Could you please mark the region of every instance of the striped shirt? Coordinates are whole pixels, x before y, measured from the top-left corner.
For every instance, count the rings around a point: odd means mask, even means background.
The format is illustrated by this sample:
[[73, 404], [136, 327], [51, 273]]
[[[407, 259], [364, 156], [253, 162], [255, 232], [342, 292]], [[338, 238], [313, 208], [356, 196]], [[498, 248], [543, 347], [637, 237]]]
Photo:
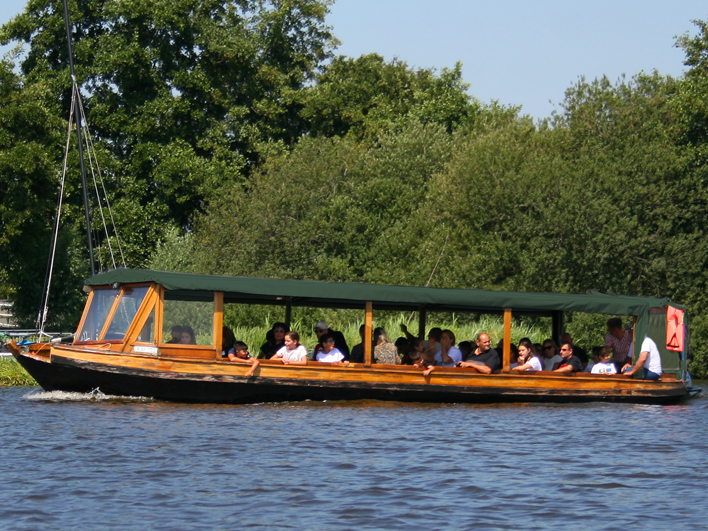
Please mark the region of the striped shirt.
[[613, 335], [606, 336], [605, 341], [605, 346], [610, 346], [614, 355], [613, 358], [615, 362], [623, 362], [631, 355], [630, 350], [632, 343], [632, 334], [626, 330], [622, 339], [619, 339]]

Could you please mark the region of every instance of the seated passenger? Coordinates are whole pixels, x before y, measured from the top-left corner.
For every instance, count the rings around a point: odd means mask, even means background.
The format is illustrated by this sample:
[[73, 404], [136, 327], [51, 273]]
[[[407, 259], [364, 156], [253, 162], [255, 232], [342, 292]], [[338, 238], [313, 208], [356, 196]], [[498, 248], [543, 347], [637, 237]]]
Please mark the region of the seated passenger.
[[599, 362], [599, 357], [601, 350], [602, 352], [603, 347], [596, 346], [592, 348], [592, 361], [588, 364], [584, 370], [584, 372], [591, 373], [594, 365]]
[[475, 350], [463, 361], [457, 363], [457, 367], [471, 368], [480, 373], [486, 374], [490, 374], [501, 367], [500, 359], [496, 350], [491, 348], [491, 340], [488, 334], [484, 333], [480, 333], [477, 337]]
[[337, 349], [344, 355], [346, 360], [349, 357], [350, 351], [342, 332], [329, 329], [328, 325], [324, 321], [320, 321], [314, 326], [314, 331], [318, 338], [318, 343], [313, 350], [311, 357], [314, 361], [321, 347], [319, 340], [324, 334], [329, 334], [334, 338]]
[[353, 363], [364, 363], [365, 359], [365, 350], [364, 346], [365, 332], [365, 325], [362, 324], [359, 329], [359, 333], [361, 340], [361, 342], [353, 347], [350, 354], [350, 361]]
[[177, 344], [181, 342], [182, 327], [178, 325], [176, 325], [172, 327], [171, 331], [171, 335], [172, 339], [171, 339], [166, 343], [169, 344]]
[[661, 358], [657, 346], [653, 340], [646, 335], [641, 345], [640, 354], [634, 366], [631, 365], [632, 359], [630, 355], [622, 369], [622, 373], [628, 376], [632, 376], [641, 369], [643, 369], [643, 379], [656, 380], [660, 379], [663, 371], [661, 363]]
[[385, 329], [378, 327], [374, 330], [374, 363], [381, 364], [400, 364], [401, 360], [394, 344], [389, 340]]
[[[442, 329], [437, 327], [431, 328], [428, 334], [428, 340], [424, 344], [424, 349], [428, 359], [432, 364], [435, 354], [441, 351], [440, 337], [442, 333]], [[402, 332], [405, 334], [409, 341], [411, 341], [416, 338], [408, 331], [406, 324], [401, 324], [400, 327]]]
[[329, 334], [323, 334], [320, 338], [320, 344], [321, 348], [317, 354], [316, 361], [330, 364], [337, 365], [341, 362], [348, 364], [342, 352], [336, 348], [334, 338]]
[[253, 376], [254, 372], [260, 364], [260, 362], [249, 354], [247, 345], [243, 342], [237, 340], [234, 344], [234, 353], [227, 354], [230, 362], [241, 363], [251, 365], [251, 368], [244, 375], [245, 377], [249, 377]]
[[258, 358], [261, 359], [270, 359], [278, 350], [284, 346], [284, 337], [287, 330], [285, 323], [281, 322], [275, 322], [272, 326], [270, 331], [266, 335], [266, 343], [261, 346]]
[[568, 343], [564, 343], [561, 345], [560, 354], [562, 360], [558, 368], [551, 372], [560, 373], [582, 372], [583, 368], [582, 363], [578, 357], [574, 356], [573, 351], [572, 344]]
[[402, 361], [403, 364], [408, 364], [408, 356], [411, 351], [411, 347], [408, 339], [404, 337], [399, 337], [394, 344], [397, 348], [397, 352]]
[[190, 326], [183, 326], [182, 329], [180, 344], [196, 345], [196, 339], [195, 334], [193, 330]]
[[410, 343], [411, 350], [408, 356], [408, 364], [417, 365], [420, 360], [421, 362], [423, 358], [424, 344], [423, 340], [416, 338], [414, 338]]
[[512, 367], [511, 370], [515, 372], [536, 371], [542, 371], [543, 369], [541, 359], [533, 353], [533, 344], [527, 339], [523, 339], [519, 344], [518, 348], [519, 354], [519, 360], [523, 360], [516, 367]]
[[222, 329], [222, 358], [228, 358], [230, 359], [229, 355], [234, 355], [235, 353], [234, 346], [236, 342], [235, 336], [233, 332], [229, 327], [223, 326]]
[[615, 374], [617, 373], [615, 364], [611, 362], [612, 350], [610, 346], [604, 346], [599, 354], [599, 361], [592, 366], [591, 373], [594, 374]]
[[307, 365], [307, 351], [305, 347], [299, 343], [300, 336], [297, 332], [291, 331], [285, 334], [284, 341], [284, 346], [275, 353], [270, 359], [273, 360], [278, 359], [282, 360], [283, 364], [300, 365]]
[[564, 332], [561, 336], [561, 343], [571, 343], [573, 350], [573, 355], [579, 358], [582, 364], [584, 370], [587, 366], [589, 361], [586, 351], [582, 348], [575, 344], [572, 336], [569, 332]]
[[440, 338], [441, 348], [441, 352], [435, 355], [436, 365], [444, 367], [455, 367], [457, 363], [462, 362], [462, 354], [459, 348], [455, 346], [456, 340], [455, 334], [450, 330], [443, 330]]
[[562, 357], [557, 353], [557, 345], [552, 339], [548, 339], [543, 342], [544, 371], [551, 371], [558, 367], [562, 361]]
[[463, 341], [458, 344], [458, 348], [459, 348], [462, 354], [462, 359], [464, 360], [465, 359], [471, 354], [472, 350], [472, 343], [469, 341]]

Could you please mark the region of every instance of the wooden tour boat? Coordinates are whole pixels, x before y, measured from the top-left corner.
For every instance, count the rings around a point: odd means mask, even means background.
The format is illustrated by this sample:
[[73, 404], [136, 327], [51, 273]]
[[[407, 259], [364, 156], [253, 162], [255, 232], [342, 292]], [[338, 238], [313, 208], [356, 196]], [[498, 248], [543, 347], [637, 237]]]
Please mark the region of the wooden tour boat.
[[[143, 270], [117, 269], [90, 277], [84, 284], [89, 297], [73, 344], [37, 343], [24, 352], [12, 343], [8, 345], [17, 359], [45, 390], [88, 392], [97, 389], [110, 395], [139, 396], [186, 402], [248, 403], [296, 400], [379, 399], [424, 402], [512, 402], [545, 401], [561, 402], [604, 401], [664, 404], [675, 403], [688, 397], [686, 351], [682, 341], [687, 319], [679, 324], [681, 351], [676, 351], [676, 337], [667, 338], [667, 313], [686, 309], [664, 298], [633, 297], [589, 292], [582, 294], [557, 294], [411, 287], [199, 275]], [[659, 382], [606, 374], [509, 373], [512, 315], [551, 316], [556, 339], [563, 332], [564, 312], [582, 312], [633, 317], [636, 337], [652, 336], [662, 355], [663, 374]], [[308, 361], [307, 366], [285, 365], [278, 361], [263, 360], [252, 377], [243, 376], [251, 367], [222, 360], [221, 352], [224, 303], [281, 305], [288, 323], [293, 306], [359, 309], [365, 311], [365, 363], [345, 366]], [[480, 374], [471, 369], [438, 367], [429, 377], [413, 366], [372, 364], [372, 322], [374, 309], [419, 311], [419, 334], [424, 335], [427, 311], [502, 314], [504, 321], [503, 369], [498, 374]], [[193, 323], [200, 345], [167, 344], [172, 324]]]

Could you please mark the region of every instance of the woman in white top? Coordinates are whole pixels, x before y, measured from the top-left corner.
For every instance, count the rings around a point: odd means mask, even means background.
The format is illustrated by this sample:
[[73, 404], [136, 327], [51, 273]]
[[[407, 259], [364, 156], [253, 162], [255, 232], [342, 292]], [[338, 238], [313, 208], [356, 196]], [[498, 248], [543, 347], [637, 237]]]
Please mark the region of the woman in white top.
[[551, 339], [546, 339], [543, 344], [543, 350], [542, 354], [545, 359], [543, 360], [544, 364], [544, 371], [552, 371], [558, 367], [563, 360], [561, 356], [558, 353], [558, 348], [555, 342]]
[[543, 367], [541, 361], [538, 356], [535, 355], [533, 351], [533, 346], [531, 342], [527, 340], [522, 340], [518, 346], [520, 360], [523, 356], [524, 362], [513, 368], [511, 370], [515, 372], [536, 371], [542, 371]]
[[284, 346], [279, 349], [270, 359], [281, 359], [284, 364], [301, 365], [306, 365], [308, 353], [305, 347], [299, 343], [299, 333], [292, 331], [285, 333], [284, 342]]

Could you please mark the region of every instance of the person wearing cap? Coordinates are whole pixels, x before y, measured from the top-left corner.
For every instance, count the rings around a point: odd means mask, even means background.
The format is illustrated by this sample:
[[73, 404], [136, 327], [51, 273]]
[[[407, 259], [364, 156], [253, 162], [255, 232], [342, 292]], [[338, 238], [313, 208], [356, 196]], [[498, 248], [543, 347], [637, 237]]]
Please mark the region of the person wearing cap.
[[330, 330], [326, 322], [322, 321], [318, 321], [314, 328], [314, 331], [318, 339], [318, 343], [315, 347], [312, 352], [311, 358], [313, 361], [317, 359], [317, 355], [322, 348], [320, 340], [324, 334], [330, 334], [334, 339], [336, 348], [348, 359], [350, 351], [343, 334], [338, 331]]

